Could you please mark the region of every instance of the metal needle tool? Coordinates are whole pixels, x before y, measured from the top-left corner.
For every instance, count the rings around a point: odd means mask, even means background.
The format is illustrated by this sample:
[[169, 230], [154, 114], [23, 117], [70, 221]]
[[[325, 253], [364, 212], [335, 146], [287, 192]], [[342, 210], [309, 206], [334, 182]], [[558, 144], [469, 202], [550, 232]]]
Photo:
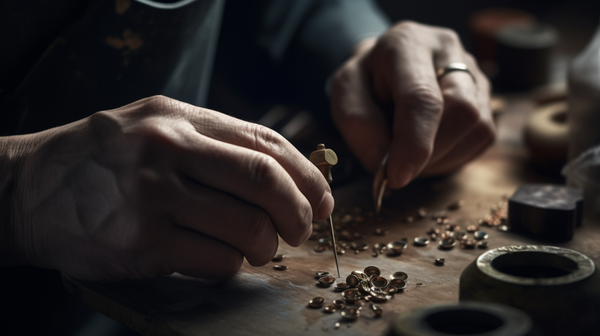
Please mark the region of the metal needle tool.
[[380, 209], [381, 211], [382, 200], [387, 184], [388, 180], [386, 175], [387, 163], [389, 156], [389, 150], [388, 150], [381, 162], [379, 167], [376, 173], [374, 178], [373, 189], [373, 197], [375, 208], [375, 213], [379, 215]]
[[[337, 164], [338, 160], [337, 156], [334, 151], [330, 149], [326, 149], [324, 144], [318, 144], [317, 149], [310, 154], [309, 160], [318, 167], [324, 176], [328, 183], [332, 182], [331, 166]], [[337, 246], [336, 242], [334, 226], [333, 225], [332, 216], [330, 215], [327, 219], [327, 221], [331, 231], [331, 238], [335, 260], [338, 276], [338, 278], [341, 277], [338, 260], [337, 253]]]

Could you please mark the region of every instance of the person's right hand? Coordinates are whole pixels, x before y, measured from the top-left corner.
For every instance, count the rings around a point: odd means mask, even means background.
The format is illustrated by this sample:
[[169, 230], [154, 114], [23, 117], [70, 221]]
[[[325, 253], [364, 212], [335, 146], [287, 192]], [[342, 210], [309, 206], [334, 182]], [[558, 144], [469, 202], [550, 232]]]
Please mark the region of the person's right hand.
[[203, 278], [223, 280], [233, 276], [240, 269], [244, 256], [251, 265], [263, 265], [270, 261], [278, 247], [278, 236], [294, 247], [307, 240], [311, 232], [311, 221], [324, 219], [332, 212], [334, 203], [329, 186], [318, 169], [281, 136], [269, 129], [216, 112], [163, 97], [151, 97], [115, 110], [99, 112], [80, 121], [32, 135], [4, 138], [3, 147], [14, 145], [10, 160], [14, 173], [10, 227], [4, 231], [12, 233], [2, 241], [10, 246], [11, 263], [27, 263], [46, 268], [55, 268], [80, 279], [111, 280], [152, 277], [175, 272]]

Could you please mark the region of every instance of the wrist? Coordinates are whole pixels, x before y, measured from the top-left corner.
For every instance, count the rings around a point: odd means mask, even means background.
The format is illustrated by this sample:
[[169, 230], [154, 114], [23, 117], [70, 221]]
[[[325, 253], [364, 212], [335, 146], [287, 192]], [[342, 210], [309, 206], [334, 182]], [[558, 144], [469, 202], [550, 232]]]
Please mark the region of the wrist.
[[0, 137], [0, 266], [5, 266], [27, 264], [28, 262], [26, 255], [23, 251], [23, 243], [21, 237], [18, 221], [15, 215], [15, 194], [18, 189], [20, 170], [25, 154], [32, 145], [32, 135], [22, 135], [18, 136]]

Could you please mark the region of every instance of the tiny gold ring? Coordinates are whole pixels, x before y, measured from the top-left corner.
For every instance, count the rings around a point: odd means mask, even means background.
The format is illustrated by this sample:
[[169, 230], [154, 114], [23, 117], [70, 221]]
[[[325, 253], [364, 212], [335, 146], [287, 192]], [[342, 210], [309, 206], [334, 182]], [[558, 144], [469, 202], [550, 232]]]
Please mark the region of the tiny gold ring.
[[456, 71], [460, 71], [468, 73], [470, 75], [474, 82], [476, 82], [476, 78], [465, 63], [457, 62], [453, 62], [437, 70], [437, 77], [438, 81], [443, 77], [449, 73], [452, 72]]

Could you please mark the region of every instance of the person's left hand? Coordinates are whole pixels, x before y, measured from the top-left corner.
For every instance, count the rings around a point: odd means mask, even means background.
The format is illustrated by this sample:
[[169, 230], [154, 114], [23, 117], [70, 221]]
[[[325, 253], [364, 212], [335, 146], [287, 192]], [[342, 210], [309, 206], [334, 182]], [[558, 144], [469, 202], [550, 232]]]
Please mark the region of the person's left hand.
[[[331, 103], [333, 119], [345, 140], [367, 170], [375, 171], [388, 150], [390, 154], [386, 172], [389, 188], [401, 188], [418, 176], [444, 174], [455, 170], [482, 153], [495, 139], [495, 129], [490, 110], [490, 84], [479, 69], [473, 57], [464, 50], [457, 35], [451, 30], [423, 25], [412, 22], [403, 22], [394, 26], [377, 40], [367, 40], [359, 45], [354, 55], [337, 71], [332, 80]], [[438, 80], [436, 70], [454, 62], [466, 63], [472, 74], [462, 71], [449, 72]]]

